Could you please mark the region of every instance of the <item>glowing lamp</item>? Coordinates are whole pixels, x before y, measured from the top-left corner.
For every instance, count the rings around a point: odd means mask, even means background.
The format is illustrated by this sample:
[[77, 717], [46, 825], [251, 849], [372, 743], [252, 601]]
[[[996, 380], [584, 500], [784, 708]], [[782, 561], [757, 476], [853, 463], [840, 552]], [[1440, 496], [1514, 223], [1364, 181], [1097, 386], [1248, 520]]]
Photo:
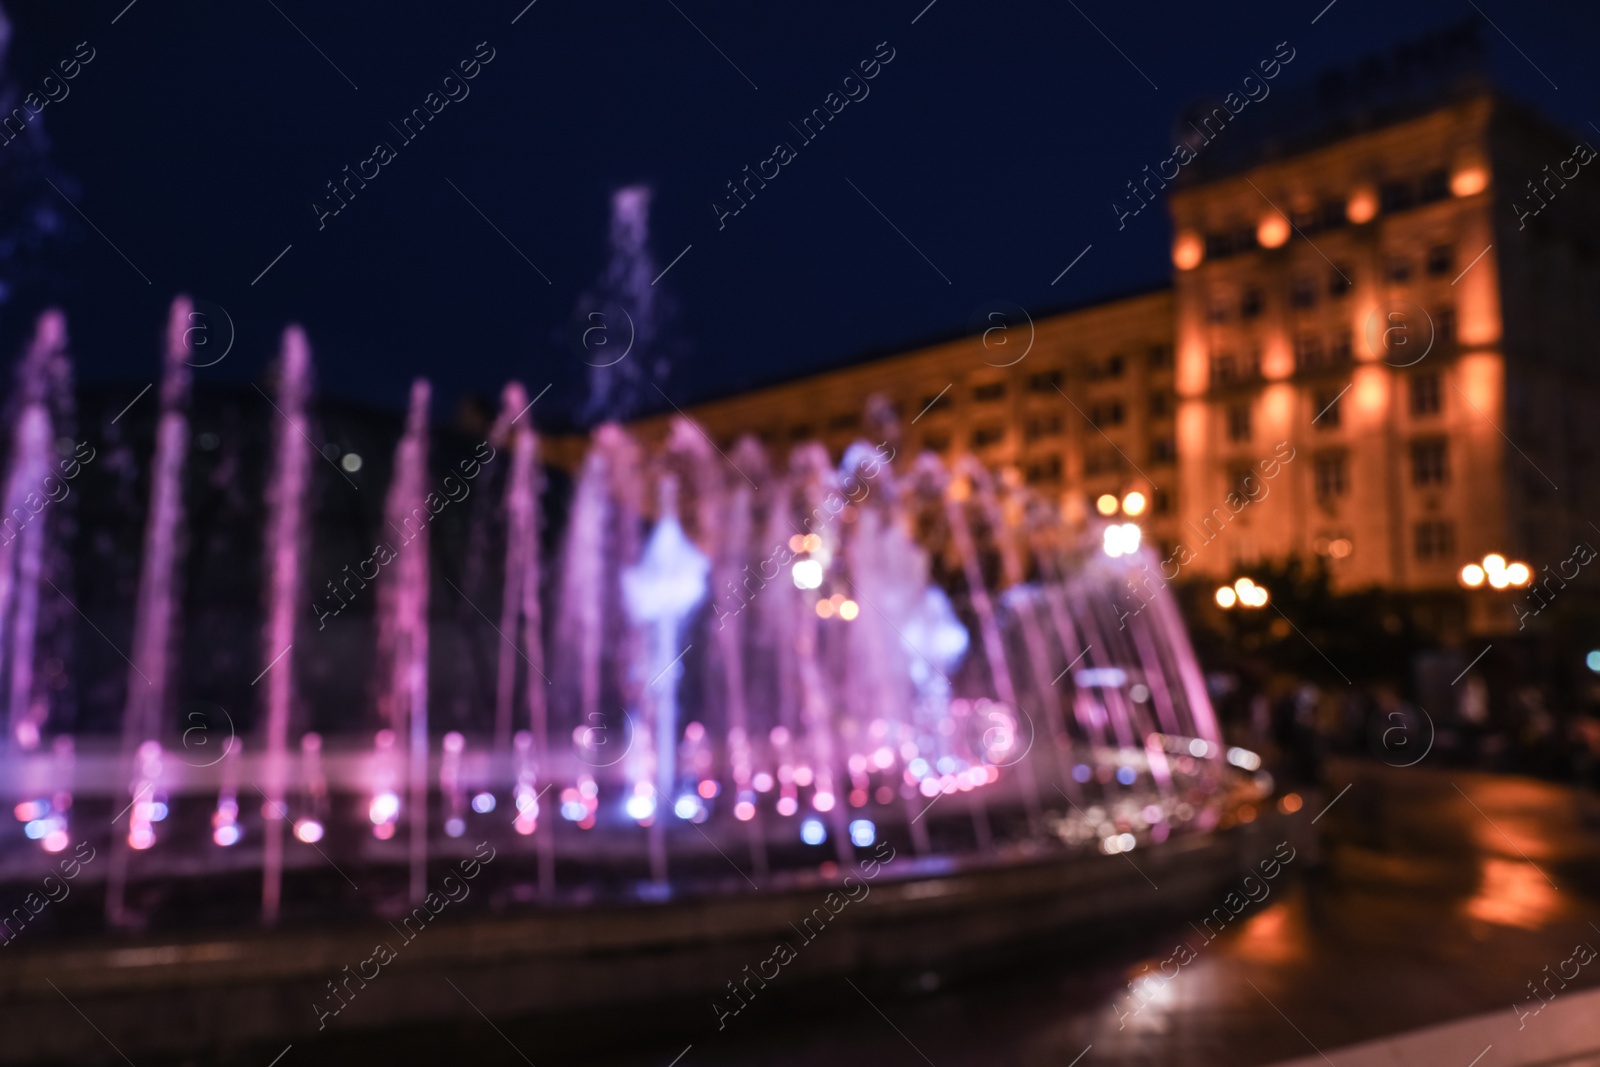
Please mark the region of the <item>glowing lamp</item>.
[[1103, 516], [1110, 516], [1115, 514], [1119, 505], [1118, 499], [1115, 495], [1108, 493], [1100, 496], [1096, 501], [1096, 510]]
[[1450, 182], [1451, 192], [1457, 197], [1469, 197], [1482, 191], [1487, 187], [1488, 179], [1487, 173], [1482, 167], [1470, 166], [1457, 170], [1452, 176]]
[[1527, 564], [1520, 562], [1512, 562], [1506, 568], [1506, 577], [1511, 585], [1519, 587], [1526, 586], [1531, 581], [1531, 571]]
[[855, 601], [847, 599], [840, 603], [838, 610], [839, 617], [845, 621], [851, 621], [858, 617], [860, 609], [858, 605]]
[[814, 559], [805, 559], [795, 563], [792, 569], [792, 578], [796, 587], [803, 590], [817, 589], [822, 584], [823, 572], [822, 565]]
[[1482, 563], [1485, 570], [1491, 576], [1506, 569], [1507, 562], [1503, 556], [1497, 553], [1490, 553], [1484, 557]]
[[1248, 577], [1240, 577], [1234, 584], [1235, 591], [1243, 598], [1247, 592], [1255, 587], [1253, 580]]
[[314, 844], [322, 839], [324, 832], [322, 824], [314, 819], [306, 818], [294, 822], [294, 834], [297, 839], [305, 843]]
[[1359, 224], [1365, 223], [1376, 217], [1378, 206], [1376, 195], [1370, 187], [1363, 186], [1354, 191], [1348, 200], [1346, 210], [1347, 217], [1352, 223]]
[[1290, 234], [1290, 224], [1280, 213], [1274, 212], [1263, 217], [1257, 228], [1257, 239], [1264, 248], [1279, 248], [1287, 241]]
[[1136, 490], [1123, 496], [1121, 505], [1124, 512], [1131, 516], [1137, 516], [1143, 513], [1148, 505], [1145, 496]]
[[1226, 610], [1233, 608], [1238, 601], [1238, 597], [1234, 589], [1228, 586], [1222, 586], [1215, 591], [1215, 600], [1218, 606]]
[[825, 842], [827, 835], [825, 827], [820, 820], [813, 818], [807, 818], [802, 822], [800, 834], [803, 842], [808, 845], [816, 846]]
[[1476, 563], [1469, 563], [1463, 567], [1460, 573], [1460, 582], [1467, 588], [1477, 588], [1482, 586], [1486, 579], [1486, 571]]
[[1174, 265], [1181, 270], [1189, 270], [1199, 265], [1204, 257], [1204, 246], [1199, 236], [1192, 232], [1180, 232], [1174, 240], [1172, 255]]

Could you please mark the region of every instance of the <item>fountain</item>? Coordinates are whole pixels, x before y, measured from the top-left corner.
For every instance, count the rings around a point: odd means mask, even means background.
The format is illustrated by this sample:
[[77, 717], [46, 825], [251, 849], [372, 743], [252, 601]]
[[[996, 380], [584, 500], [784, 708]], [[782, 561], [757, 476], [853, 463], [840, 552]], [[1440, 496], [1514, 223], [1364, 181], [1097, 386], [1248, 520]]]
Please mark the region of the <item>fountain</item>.
[[[511, 898], [556, 906], [603, 899], [650, 900], [787, 883], [826, 864], [849, 865], [878, 840], [903, 841], [918, 864], [1007, 863], [1052, 847], [1118, 852], [1216, 826], [1254, 756], [1224, 746], [1175, 605], [1163, 589], [1135, 615], [1121, 610], [1126, 575], [1148, 564], [1145, 552], [1102, 551], [1100, 531], [1068, 529], [1055, 505], [970, 460], [897, 455], [898, 428], [882, 398], [868, 398], [866, 424], [876, 432], [833, 457], [817, 442], [800, 442], [783, 457], [747, 436], [724, 455], [690, 419], [678, 417], [650, 448], [615, 422], [598, 426], [564, 496], [547, 479], [525, 389], [513, 382], [466, 478], [496, 460], [504, 480], [488, 516], [499, 576], [492, 656], [430, 661], [436, 520], [460, 475], [430, 472], [429, 383], [414, 382], [379, 527], [376, 580], [374, 738], [359, 711], [330, 712], [304, 674], [306, 563], [319, 538], [307, 500], [313, 453], [309, 345], [298, 327], [283, 334], [264, 501], [259, 743], [232, 738], [209, 764], [174, 759], [175, 705], [191, 697], [174, 640], [188, 443], [188, 300], [176, 300], [169, 327], [120, 740], [53, 728], [34, 677], [44, 511], [0, 543], [0, 655], [11, 730], [0, 773], [30, 838], [54, 853], [97, 830], [65, 814], [75, 803], [106, 807], [105, 917], [113, 927], [152, 921], [127, 892], [239, 868], [260, 869], [259, 919], [272, 924], [319, 861], [347, 870], [403, 872], [405, 902], [427, 898], [431, 865], [458, 854], [468, 838], [531, 846], [527, 890], [512, 872]], [[22, 364], [4, 491], [12, 515], [48, 475], [65, 361], [65, 323], [47, 313]], [[455, 696], [450, 724], [430, 728], [429, 706], [440, 692]], [[28, 866], [0, 839], [0, 882]], [[296, 700], [306, 702], [320, 729], [296, 734]], [[552, 513], [564, 517], [548, 553], [541, 532]]]

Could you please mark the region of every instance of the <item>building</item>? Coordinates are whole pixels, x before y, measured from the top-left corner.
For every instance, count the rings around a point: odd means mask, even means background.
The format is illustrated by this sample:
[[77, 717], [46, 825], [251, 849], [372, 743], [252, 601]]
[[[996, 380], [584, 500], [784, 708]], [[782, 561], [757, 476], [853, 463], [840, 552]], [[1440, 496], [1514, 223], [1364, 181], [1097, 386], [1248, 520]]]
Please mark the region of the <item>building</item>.
[[1527, 562], [1535, 584], [1581, 540], [1600, 536], [1583, 507], [1595, 485], [1600, 408], [1595, 387], [1600, 179], [1580, 172], [1596, 152], [1491, 87], [1475, 32], [1462, 27], [1322, 78], [1238, 120], [1222, 104], [1199, 110], [1190, 145], [1196, 160], [1172, 183], [1146, 179], [1145, 192], [1165, 198], [1175, 229], [1172, 286], [1028, 320], [1001, 314], [998, 328], [695, 407], [690, 412], [720, 444], [751, 431], [775, 449], [815, 436], [837, 453], [859, 432], [863, 399], [878, 392], [895, 403], [909, 447], [951, 456], [968, 452], [1059, 499], [1069, 521], [1089, 522], [1102, 495], [1145, 494], [1145, 534], [1185, 576], [1225, 577], [1260, 560], [1323, 559], [1338, 590], [1383, 587], [1433, 600], [1438, 625], [1489, 628], [1483, 600], [1460, 595], [1463, 566], [1492, 552]]

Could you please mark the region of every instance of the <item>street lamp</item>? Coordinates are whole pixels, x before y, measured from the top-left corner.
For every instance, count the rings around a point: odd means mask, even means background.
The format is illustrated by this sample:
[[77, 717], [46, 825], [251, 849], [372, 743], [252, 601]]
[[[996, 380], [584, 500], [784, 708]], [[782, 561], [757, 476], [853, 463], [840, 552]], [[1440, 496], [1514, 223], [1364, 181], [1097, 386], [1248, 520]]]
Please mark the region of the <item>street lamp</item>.
[[1492, 552], [1485, 555], [1480, 563], [1469, 563], [1463, 566], [1458, 577], [1461, 584], [1468, 588], [1479, 588], [1486, 584], [1497, 590], [1513, 587], [1524, 587], [1531, 583], [1532, 572], [1529, 566], [1522, 562], [1509, 562], [1499, 553]]
[[1267, 588], [1257, 584], [1248, 577], [1241, 577], [1231, 586], [1222, 586], [1217, 589], [1214, 595], [1216, 603], [1225, 610], [1232, 608], [1236, 605], [1246, 608], [1260, 608], [1266, 606], [1270, 598]]

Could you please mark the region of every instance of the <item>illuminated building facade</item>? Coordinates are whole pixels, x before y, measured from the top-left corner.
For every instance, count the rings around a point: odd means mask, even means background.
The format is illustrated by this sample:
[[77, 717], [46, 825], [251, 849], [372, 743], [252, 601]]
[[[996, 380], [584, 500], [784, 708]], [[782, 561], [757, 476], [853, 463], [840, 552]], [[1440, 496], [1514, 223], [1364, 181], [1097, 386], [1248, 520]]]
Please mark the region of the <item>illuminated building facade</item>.
[[1592, 368], [1600, 274], [1600, 176], [1582, 172], [1594, 152], [1489, 87], [1479, 71], [1476, 38], [1457, 30], [1361, 67], [1358, 77], [1326, 76], [1298, 98], [1285, 91], [1279, 116], [1294, 132], [1231, 130], [1164, 192], [1174, 223], [1173, 286], [1068, 311], [983, 332], [835, 371], [694, 407], [692, 413], [725, 450], [739, 433], [756, 433], [773, 449], [817, 437], [837, 455], [862, 429], [863, 400], [874, 393], [890, 397], [900, 415], [904, 449], [973, 454], [1059, 500], [1069, 520], [1088, 522], [1101, 496], [1144, 493], [1146, 539], [1178, 555], [1184, 577], [1225, 576], [1258, 561], [1321, 557], [1339, 590], [1375, 587], [1432, 595], [1459, 621], [1462, 566], [1493, 552], [1528, 562], [1533, 573], [1570, 555], [1574, 541], [1600, 538], [1581, 508], [1593, 492], [1600, 411]]

